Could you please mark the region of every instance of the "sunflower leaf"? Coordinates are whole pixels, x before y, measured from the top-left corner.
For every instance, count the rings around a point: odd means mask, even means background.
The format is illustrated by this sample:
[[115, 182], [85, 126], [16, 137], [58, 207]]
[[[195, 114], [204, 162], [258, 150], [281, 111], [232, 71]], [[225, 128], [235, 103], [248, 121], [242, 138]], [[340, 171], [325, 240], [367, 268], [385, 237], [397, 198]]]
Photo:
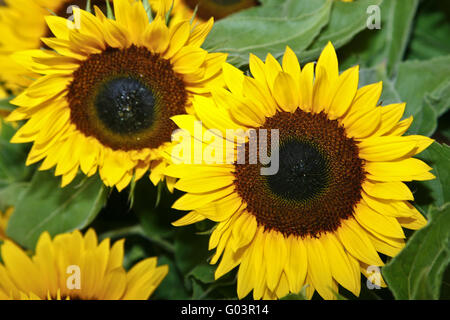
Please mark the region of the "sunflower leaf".
[[[299, 52], [300, 56], [302, 62], [309, 61], [316, 59], [320, 54], [327, 42], [330, 40], [337, 49], [348, 42], [356, 35], [367, 27], [367, 21], [369, 17], [367, 13], [367, 8], [372, 5], [380, 5], [383, 0], [360, 0], [351, 3], [347, 3], [339, 1], [335, 1], [332, 8], [329, 23], [320, 33], [318, 37], [314, 41], [304, 52]], [[368, 30], [365, 32], [374, 33], [380, 32], [379, 30]]]
[[[12, 144], [9, 142], [17, 130], [11, 125], [0, 120], [3, 123], [0, 123], [0, 188], [2, 188], [18, 182], [23, 182], [28, 180], [33, 169], [24, 165], [27, 157], [27, 150], [26, 146], [19, 144]], [[10, 199], [5, 198], [0, 200], [8, 202]]]
[[432, 173], [436, 176], [436, 179], [427, 181], [423, 181], [415, 183], [416, 190], [414, 191], [416, 202], [424, 212], [428, 212], [431, 205], [441, 207], [446, 203], [450, 202], [450, 166], [449, 162], [450, 156], [450, 147], [446, 145], [442, 145], [435, 142], [428, 148], [417, 156], [419, 158], [425, 161], [429, 165], [433, 167]]
[[0, 211], [4, 212], [10, 207], [15, 207], [26, 191], [30, 184], [29, 182], [15, 182], [10, 184], [9, 184], [4, 187], [0, 188]]
[[27, 248], [34, 248], [36, 242], [40, 235], [44, 231], [48, 231], [52, 236], [60, 233], [69, 232], [75, 229], [81, 229], [89, 225], [99, 212], [106, 202], [107, 194], [107, 190], [104, 186], [101, 180], [95, 177], [88, 179], [84, 179], [81, 175], [76, 178], [74, 182], [64, 188], [60, 187], [61, 178], [53, 176], [51, 171], [41, 172], [37, 171], [34, 175], [30, 185], [25, 192], [22, 193], [21, 201], [19, 201], [9, 221], [7, 231], [8, 236], [21, 245]]
[[195, 226], [189, 226], [178, 231], [175, 235], [175, 261], [178, 267], [182, 273], [187, 274], [194, 270], [195, 267], [207, 260], [210, 254], [207, 249], [208, 247], [208, 237], [195, 234]]
[[[387, 73], [391, 78], [397, 71], [398, 65], [402, 60], [405, 54], [410, 38], [411, 31], [415, 14], [417, 10], [419, 0], [403, 1], [394, 1], [386, 0], [381, 3], [379, 12], [381, 20], [380, 25], [380, 29], [370, 29], [364, 30], [355, 36], [353, 40], [341, 49], [342, 61], [342, 66], [347, 68], [355, 64], [358, 64], [364, 67], [372, 67], [382, 63], [386, 63]], [[366, 5], [367, 9], [372, 3]]]
[[286, 45], [290, 46], [295, 52], [301, 52], [309, 46], [320, 31], [328, 22], [333, 0], [313, 0], [307, 1], [287, 0], [285, 1], [266, 1], [263, 5], [239, 12], [216, 22], [213, 29], [207, 39], [204, 46], [215, 51], [229, 52], [229, 62], [239, 66], [248, 64], [249, 53], [253, 53], [263, 59], [269, 52], [277, 58], [285, 51]]
[[407, 243], [404, 249], [388, 264], [382, 269], [383, 275], [388, 284], [389, 288], [397, 299], [439, 299], [442, 279], [445, 270], [450, 262], [450, 202], [438, 208], [432, 207], [429, 212], [430, 219], [428, 225], [415, 233]]
[[450, 33], [450, 21], [448, 18], [450, 15], [450, 2], [438, 0], [428, 0], [421, 3], [415, 23], [409, 48], [408, 59], [430, 59], [434, 57], [450, 54], [450, 43], [448, 40], [448, 36]]
[[215, 282], [214, 275], [214, 274], [216, 267], [206, 263], [203, 263], [198, 265], [186, 276], [189, 278], [191, 277], [196, 279], [206, 284]]
[[385, 50], [387, 59], [387, 70], [389, 75], [392, 76], [397, 70], [398, 64], [403, 58], [409, 39], [412, 27], [412, 22], [418, 6], [418, 0], [414, 0], [410, 1], [386, 1], [391, 5], [387, 13], [389, 16], [388, 25], [383, 28], [387, 28], [388, 32], [386, 32], [386, 46]]

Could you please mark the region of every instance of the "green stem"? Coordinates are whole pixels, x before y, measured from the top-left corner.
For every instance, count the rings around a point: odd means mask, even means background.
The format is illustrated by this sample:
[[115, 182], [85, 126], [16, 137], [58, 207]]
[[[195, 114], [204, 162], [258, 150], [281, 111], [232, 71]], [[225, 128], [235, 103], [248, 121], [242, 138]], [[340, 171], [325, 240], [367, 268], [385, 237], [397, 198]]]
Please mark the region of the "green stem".
[[145, 238], [149, 241], [157, 245], [170, 253], [174, 254], [175, 250], [174, 245], [167, 241], [163, 239], [155, 237], [149, 237], [143, 230], [139, 224], [128, 227], [112, 230], [102, 234], [100, 238], [102, 239], [107, 238], [115, 238], [124, 237], [128, 235], [139, 235]]

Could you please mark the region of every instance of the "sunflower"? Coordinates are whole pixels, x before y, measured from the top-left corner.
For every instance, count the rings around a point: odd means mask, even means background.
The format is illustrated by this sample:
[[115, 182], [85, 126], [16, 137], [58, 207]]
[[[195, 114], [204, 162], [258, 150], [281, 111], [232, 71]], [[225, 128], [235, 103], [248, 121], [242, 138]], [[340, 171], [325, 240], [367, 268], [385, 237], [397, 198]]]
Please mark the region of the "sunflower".
[[116, 241], [111, 248], [109, 237], [98, 244], [97, 235], [93, 229], [89, 229], [84, 236], [77, 230], [71, 233], [57, 235], [53, 240], [47, 232], [42, 233], [37, 243], [35, 253], [31, 259], [20, 247], [7, 239], [1, 247], [2, 264], [0, 264], [0, 299], [70, 299], [93, 300], [147, 300], [168, 273], [168, 266], [157, 266], [157, 258], [148, 258], [136, 264], [127, 272], [122, 266], [124, 255], [124, 240]]
[[6, 120], [11, 121], [29, 119], [18, 131], [12, 139], [13, 143], [35, 142], [27, 158], [27, 166], [45, 158], [39, 170], [47, 170], [56, 166], [55, 175], [62, 176], [62, 187], [72, 181], [80, 168], [86, 175], [91, 176], [98, 171], [106, 186], [116, 186], [119, 191], [125, 188], [132, 180], [137, 181], [151, 168], [150, 179], [156, 184], [163, 179], [162, 173], [165, 163], [161, 159], [161, 155], [170, 143], [172, 132], [176, 127], [169, 117], [185, 113], [190, 110], [192, 97], [197, 94], [206, 94], [214, 85], [222, 85], [221, 68], [227, 55], [219, 53], [211, 54], [199, 48], [212, 27], [213, 20], [194, 27], [187, 20], [167, 27], [165, 23], [166, 10], [163, 5], [151, 23], [141, 1], [131, 2], [127, 0], [114, 0], [115, 20], [109, 19], [95, 6], [95, 15], [83, 10], [74, 8], [74, 22], [55, 16], [46, 16], [49, 29], [55, 34], [55, 38], [42, 38], [43, 43], [54, 50], [28, 50], [15, 54], [14, 58], [32, 71], [42, 75], [11, 102], [18, 106]]
[[[168, 7], [172, 7], [171, 18], [175, 23], [182, 20], [191, 19], [195, 12], [195, 18], [196, 22], [205, 22], [212, 18], [219, 20], [239, 11], [260, 5], [260, 1], [256, 0], [165, 0], [165, 5]], [[157, 0], [150, 0], [151, 8], [158, 8], [159, 4]]]
[[[50, 36], [50, 30], [45, 22], [45, 16], [51, 13], [60, 16], [69, 16], [73, 13], [69, 6], [73, 5], [78, 7], [85, 8], [87, 0], [4, 0], [5, 4], [0, 7], [0, 30], [2, 30], [2, 36], [0, 39], [0, 68], [2, 71], [0, 75], [0, 82], [3, 82], [5, 87], [17, 92], [30, 84], [32, 79], [36, 77], [36, 73], [32, 72], [16, 62], [11, 58], [11, 54], [19, 50], [37, 49], [45, 45], [40, 41], [41, 37]], [[96, 5], [106, 10], [106, 0], [91, 0], [91, 4]]]
[[8, 238], [6, 234], [6, 231], [9, 219], [13, 211], [13, 208], [9, 208], [4, 212], [0, 211], [0, 239], [1, 241], [5, 241]]
[[[221, 259], [215, 273], [216, 279], [238, 266], [237, 293], [240, 299], [252, 292], [255, 299], [273, 299], [282, 297], [290, 292], [297, 293], [305, 286], [308, 299], [316, 292], [325, 299], [334, 299], [339, 285], [359, 296], [361, 271], [374, 282], [380, 274], [371, 276], [371, 270], [384, 264], [378, 252], [394, 257], [403, 247], [405, 236], [402, 228], [417, 229], [425, 225], [427, 220], [409, 203], [414, 197], [403, 181], [432, 179], [431, 168], [423, 162], [412, 157], [427, 148], [434, 140], [418, 135], [402, 136], [411, 124], [412, 117], [401, 120], [405, 107], [405, 103], [377, 106], [382, 89], [381, 82], [358, 88], [358, 65], [339, 74], [337, 57], [331, 42], [323, 50], [314, 70], [314, 63], [308, 63], [302, 69], [293, 51], [287, 47], [281, 66], [271, 54], [267, 56], [265, 63], [254, 55], [250, 55], [250, 71], [254, 77], [247, 76], [229, 64], [224, 65], [224, 76], [228, 89], [216, 89], [211, 98], [197, 97], [194, 103], [197, 118], [192, 115], [177, 116], [172, 119], [186, 132], [193, 134], [196, 121], [200, 120], [204, 126], [202, 130], [215, 129], [214, 137], [224, 136], [227, 129], [250, 133], [252, 129], [262, 137], [265, 131], [271, 146], [278, 139], [279, 168], [274, 174], [261, 175], [261, 170], [268, 167], [261, 161], [257, 162], [258, 151], [250, 145], [250, 139], [232, 143], [232, 148], [209, 149], [224, 155], [216, 162], [175, 163], [166, 168], [166, 174], [179, 179], [174, 187], [187, 193], [174, 203], [173, 208], [191, 212], [173, 224], [179, 226], [207, 219], [218, 222], [210, 237], [209, 250], [216, 249], [210, 263], [215, 264]], [[236, 150], [230, 162], [222, 158], [233, 148], [245, 151], [246, 161], [237, 162]], [[217, 147], [234, 141], [226, 137]]]

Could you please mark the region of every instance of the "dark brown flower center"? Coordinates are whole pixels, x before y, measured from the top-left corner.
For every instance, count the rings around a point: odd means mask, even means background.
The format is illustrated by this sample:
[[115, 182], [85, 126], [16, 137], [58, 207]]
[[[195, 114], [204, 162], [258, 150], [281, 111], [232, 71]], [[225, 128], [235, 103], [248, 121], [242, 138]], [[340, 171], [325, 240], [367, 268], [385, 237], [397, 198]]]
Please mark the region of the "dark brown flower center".
[[67, 97], [71, 111], [71, 120], [81, 132], [88, 136], [92, 136], [98, 139], [101, 143], [114, 149], [129, 150], [145, 148], [156, 148], [171, 139], [171, 135], [176, 126], [169, 118], [186, 112], [187, 95], [183, 81], [173, 70], [170, 62], [144, 48], [132, 47], [125, 49], [109, 49], [100, 54], [91, 54], [74, 73], [74, 81], [69, 85]]
[[[264, 176], [260, 174], [261, 164], [235, 164], [235, 186], [238, 193], [246, 203], [248, 211], [256, 217], [258, 224], [266, 229], [279, 231], [285, 235], [293, 235], [301, 237], [309, 236], [316, 237], [325, 232], [334, 232], [340, 225], [342, 220], [352, 217], [355, 205], [361, 200], [362, 184], [365, 174], [356, 141], [347, 137], [345, 130], [336, 120], [329, 120], [324, 113], [316, 114], [308, 113], [298, 109], [295, 113], [279, 112], [273, 117], [268, 119], [262, 129], [278, 129], [280, 138], [279, 157], [279, 171], [274, 175]], [[252, 149], [247, 144], [246, 155]]]
[[198, 6], [197, 16], [204, 20], [209, 20], [212, 16], [216, 20], [221, 19], [233, 13], [256, 6], [260, 4], [258, 0], [183, 0], [186, 5], [193, 10]]

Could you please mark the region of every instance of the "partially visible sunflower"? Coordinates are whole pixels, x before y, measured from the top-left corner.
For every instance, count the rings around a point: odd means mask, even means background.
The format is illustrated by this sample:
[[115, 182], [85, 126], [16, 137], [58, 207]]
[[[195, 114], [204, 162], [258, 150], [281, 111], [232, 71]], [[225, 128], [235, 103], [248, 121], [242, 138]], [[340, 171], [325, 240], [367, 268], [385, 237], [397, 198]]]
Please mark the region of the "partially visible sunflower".
[[0, 264], [0, 299], [54, 299], [99, 300], [147, 300], [168, 273], [168, 266], [157, 266], [157, 258], [150, 258], [143, 260], [132, 267], [128, 272], [123, 268], [124, 248], [124, 240], [117, 241], [110, 248], [110, 238], [98, 243], [96, 232], [91, 228], [84, 236], [78, 231], [58, 235], [52, 240], [49, 234], [45, 232], [41, 235], [37, 243], [35, 253], [31, 258], [17, 245], [7, 239], [1, 247], [1, 254], [3, 263]]
[[[315, 290], [325, 299], [334, 299], [339, 284], [357, 296], [360, 291], [360, 272], [375, 282], [378, 275], [371, 277], [369, 266], [383, 266], [377, 251], [393, 257], [403, 248], [405, 236], [401, 228], [418, 229], [426, 225], [426, 220], [410, 203], [414, 196], [402, 181], [434, 179], [430, 166], [412, 157], [427, 148], [434, 140], [423, 136], [402, 136], [411, 124], [412, 117], [401, 120], [405, 107], [405, 103], [377, 106], [382, 89], [381, 82], [358, 88], [358, 65], [339, 74], [337, 56], [330, 42], [323, 51], [317, 63], [307, 63], [302, 70], [294, 52], [287, 47], [281, 66], [270, 53], [264, 62], [252, 54], [250, 58], [250, 70], [253, 77], [246, 76], [239, 70], [228, 64], [224, 65], [224, 76], [228, 89], [217, 90], [210, 98], [198, 97], [194, 103], [197, 118], [191, 115], [177, 116], [172, 119], [182, 128], [193, 135], [194, 122], [200, 119], [205, 129], [217, 129], [224, 137], [227, 129], [267, 129], [269, 147], [278, 129], [279, 137], [279, 169], [275, 175], [261, 175], [262, 164], [249, 161], [250, 157], [257, 160], [258, 150], [247, 141], [242, 146], [247, 158], [245, 164], [236, 162], [236, 155], [226, 164], [173, 164], [166, 169], [166, 174], [178, 178], [175, 188], [188, 193], [175, 202], [173, 208], [191, 212], [173, 224], [179, 226], [207, 219], [219, 222], [210, 236], [209, 249], [217, 249], [210, 263], [215, 264], [221, 259], [215, 274], [216, 280], [239, 265], [237, 288], [238, 297], [243, 298], [252, 291], [255, 299], [273, 299], [282, 297], [290, 292], [297, 293], [307, 284], [306, 295], [311, 298]], [[227, 145], [228, 140], [215, 146]], [[234, 149], [242, 145], [234, 142]], [[228, 155], [229, 148], [222, 155]]]
[[3, 241], [4, 241], [8, 238], [6, 234], [6, 231], [8, 224], [9, 219], [14, 209], [13, 208], [9, 208], [4, 212], [0, 211], [0, 240]]
[[[166, 0], [166, 7], [172, 7], [172, 13], [171, 17], [174, 23], [192, 18], [193, 14], [196, 13], [195, 18], [195, 22], [205, 22], [212, 18], [215, 20], [219, 20], [239, 11], [260, 5], [259, 0]], [[158, 8], [159, 4], [157, 0], [150, 0], [151, 8]]]
[[[25, 87], [29, 85], [34, 78], [38, 76], [36, 73], [29, 70], [12, 59], [11, 54], [19, 50], [37, 49], [44, 45], [41, 41], [41, 37], [50, 36], [50, 31], [45, 21], [45, 17], [51, 13], [61, 16], [69, 16], [73, 13], [69, 8], [72, 4], [81, 8], [86, 8], [86, 0], [4, 0], [5, 4], [0, 7], [0, 30], [2, 30], [2, 35], [0, 38], [0, 71], [0, 82], [3, 82], [5, 87], [12, 90], [17, 93]], [[92, 5], [97, 5], [104, 9], [106, 6], [106, 0], [91, 0]]]
[[46, 22], [56, 38], [42, 38], [43, 43], [56, 51], [42, 50], [28, 50], [13, 55], [16, 60], [42, 76], [11, 102], [18, 106], [6, 120], [13, 121], [29, 119], [18, 131], [12, 139], [13, 143], [35, 142], [27, 159], [27, 166], [45, 158], [39, 170], [47, 170], [56, 166], [56, 176], [62, 176], [62, 186], [66, 185], [72, 181], [80, 168], [86, 175], [91, 176], [98, 171], [106, 186], [116, 186], [120, 191], [133, 180], [138, 180], [151, 168], [151, 181], [156, 184], [163, 179], [162, 171], [165, 165], [161, 155], [170, 143], [172, 132], [176, 127], [170, 119], [174, 115], [183, 114], [190, 110], [192, 97], [197, 94], [207, 94], [213, 86], [222, 85], [221, 68], [227, 55], [219, 53], [210, 54], [200, 47], [213, 25], [212, 19], [205, 23], [194, 27], [187, 20], [167, 27], [165, 23], [166, 8], [162, 5], [151, 23], [142, 3], [125, 0], [113, 0], [116, 20], [109, 19], [95, 6], [95, 16], [83, 10], [74, 9], [75, 22], [54, 16], [46, 16]]

